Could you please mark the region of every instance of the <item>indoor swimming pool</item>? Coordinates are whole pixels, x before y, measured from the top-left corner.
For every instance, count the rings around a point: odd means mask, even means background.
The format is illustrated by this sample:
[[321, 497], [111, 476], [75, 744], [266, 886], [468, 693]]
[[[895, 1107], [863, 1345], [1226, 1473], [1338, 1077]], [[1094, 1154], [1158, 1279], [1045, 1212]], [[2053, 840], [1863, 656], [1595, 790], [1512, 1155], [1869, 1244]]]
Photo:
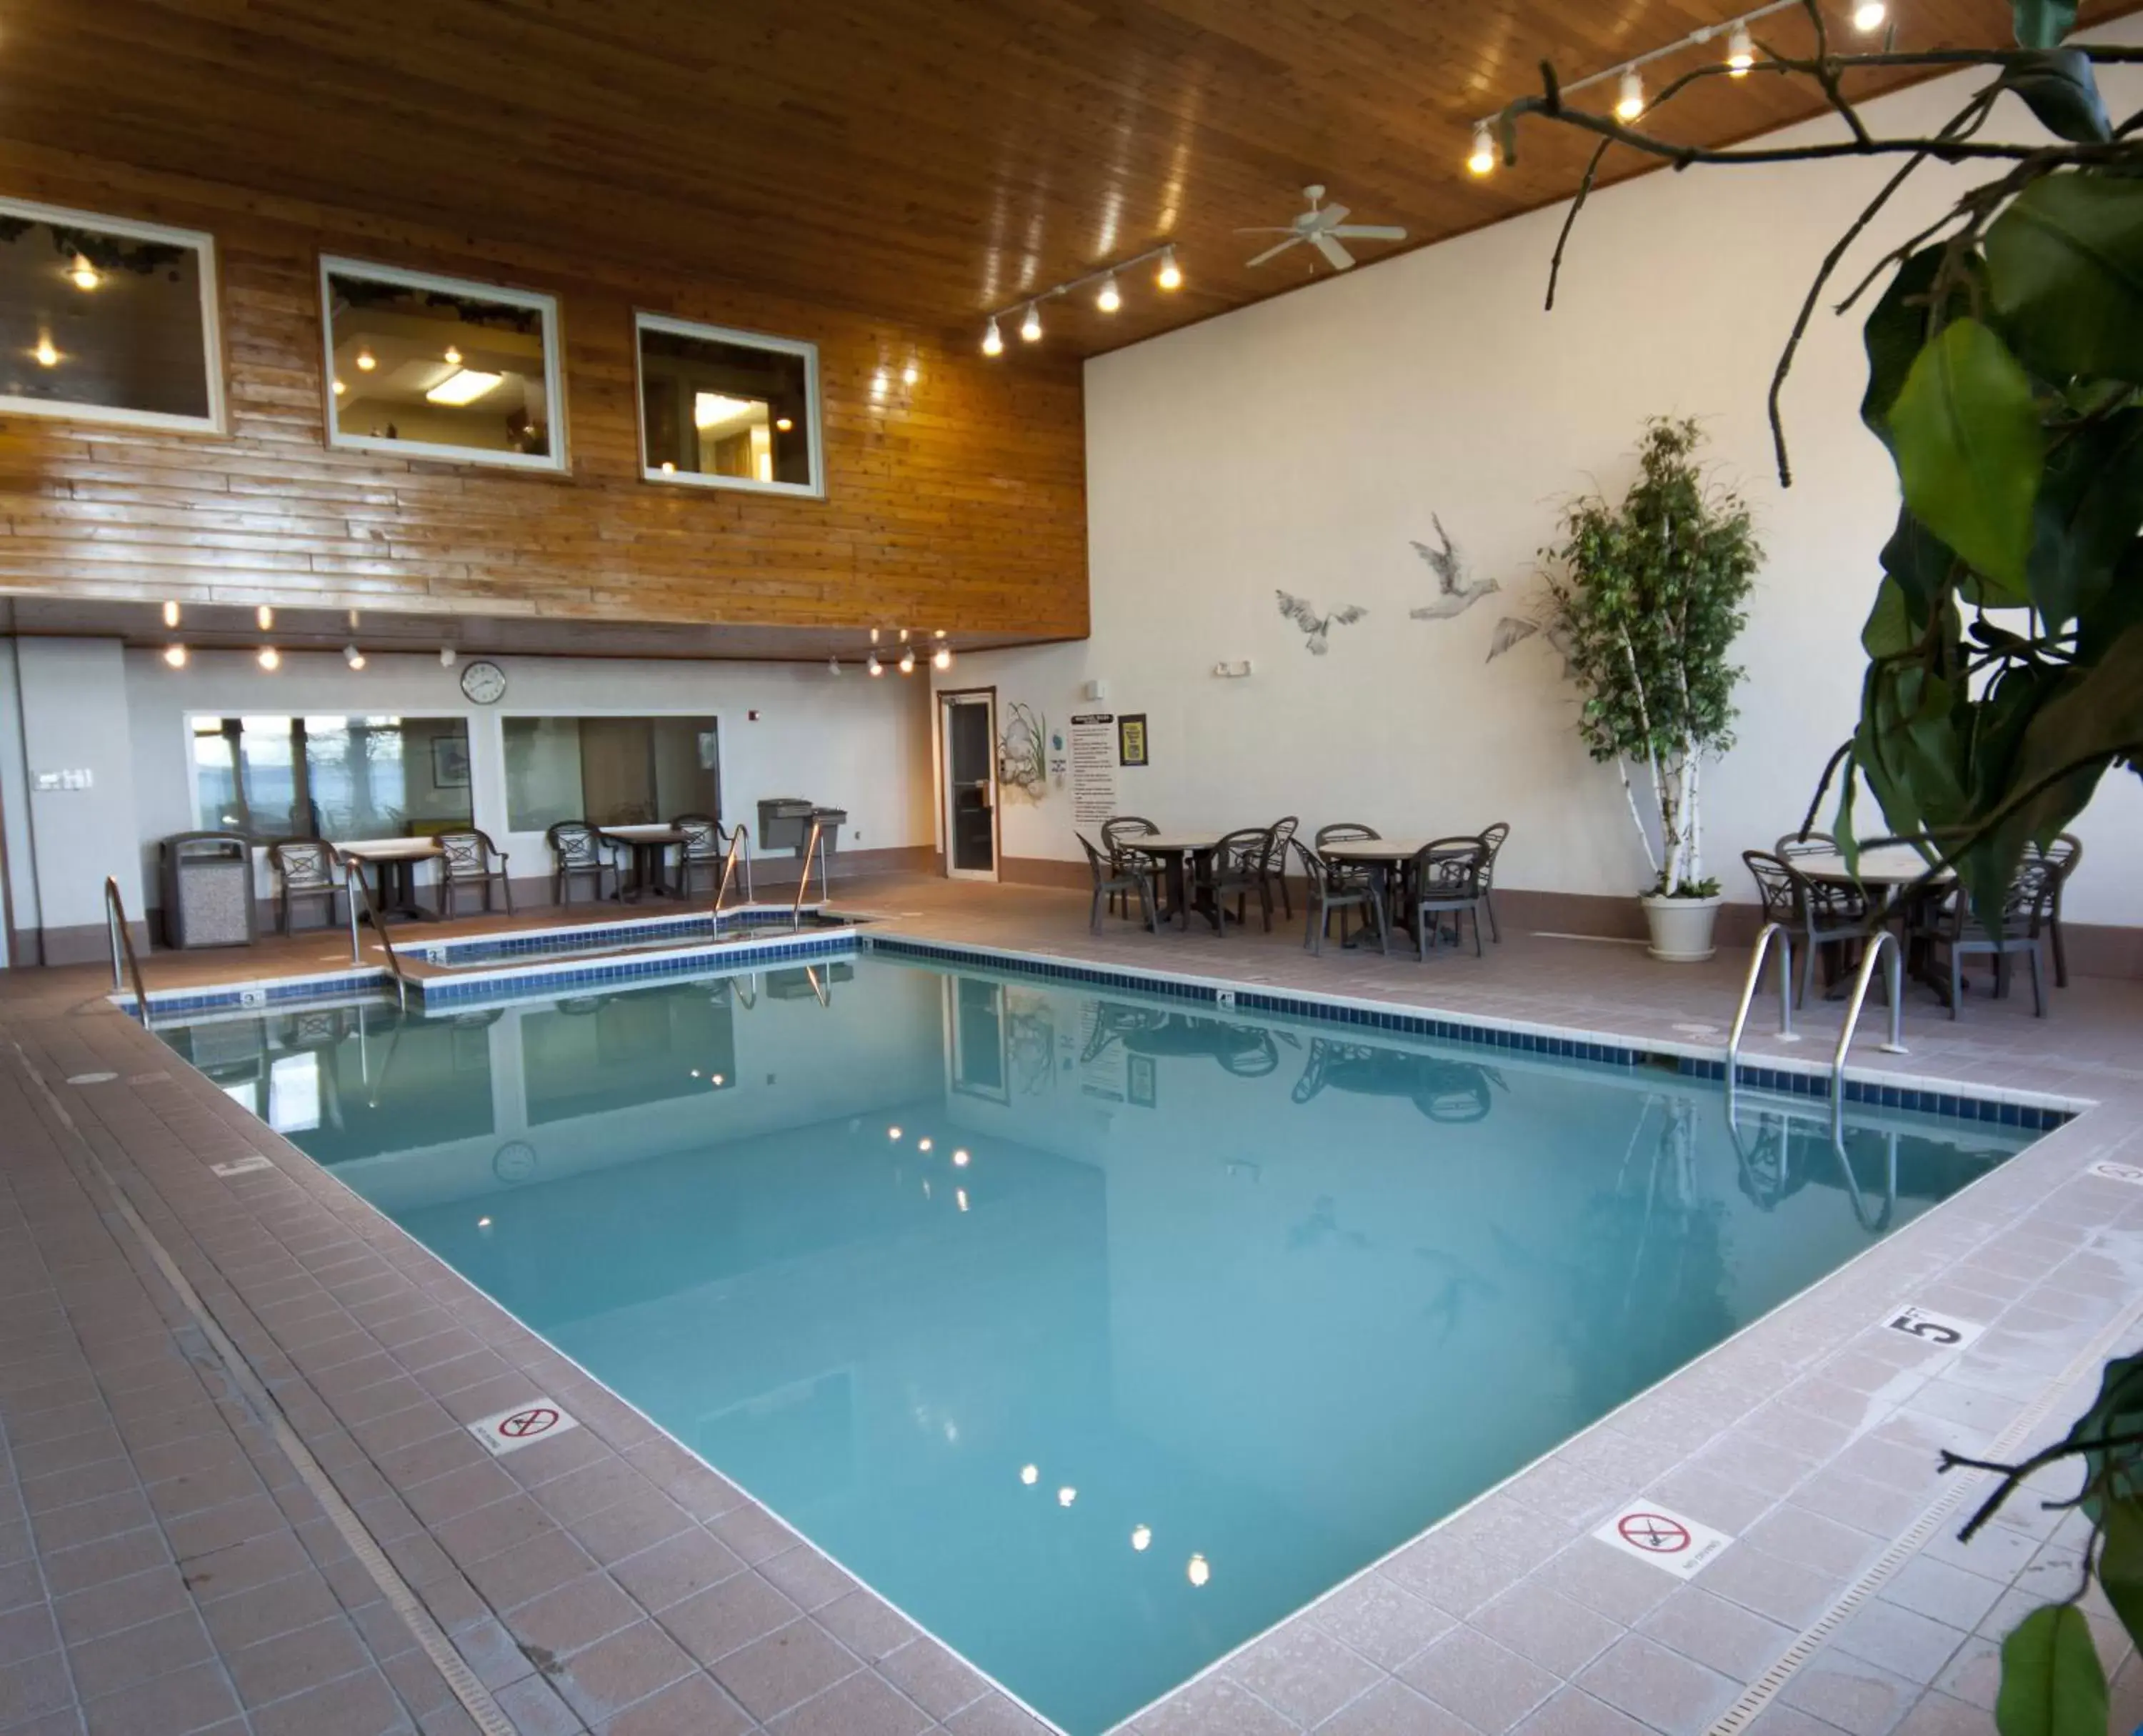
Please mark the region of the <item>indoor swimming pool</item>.
[[1649, 1065], [1605, 1065], [985, 970], [870, 953], [425, 1016], [376, 1002], [205, 1018], [161, 1032], [178, 1051], [468, 1279], [1071, 1736], [1098, 1734], [1991, 1170], [2037, 1135], [2025, 1127], [1853, 1105], [1838, 1148], [1824, 1101], [1746, 1094], [1731, 1125], [1719, 1084]]

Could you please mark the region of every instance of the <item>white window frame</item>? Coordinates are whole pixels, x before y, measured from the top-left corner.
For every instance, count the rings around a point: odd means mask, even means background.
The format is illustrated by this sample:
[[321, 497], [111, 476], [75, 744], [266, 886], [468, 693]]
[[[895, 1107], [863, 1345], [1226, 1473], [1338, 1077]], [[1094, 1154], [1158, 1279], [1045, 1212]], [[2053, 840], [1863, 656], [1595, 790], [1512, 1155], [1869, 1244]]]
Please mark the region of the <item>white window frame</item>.
[[0, 197], [0, 215], [87, 229], [132, 239], [191, 248], [197, 255], [208, 413], [203, 417], [0, 394], [0, 413], [162, 430], [223, 435], [227, 433], [227, 412], [215, 240], [207, 232], [136, 220], [17, 199]]
[[[344, 256], [323, 254], [319, 275], [324, 362], [322, 388], [326, 444], [334, 448], [562, 474], [569, 472], [567, 408], [557, 298], [542, 292], [511, 288], [483, 280], [456, 278], [405, 270]], [[350, 433], [341, 430], [333, 388], [335, 370], [332, 278], [336, 274], [405, 288], [471, 296], [527, 309], [539, 314], [544, 353], [543, 373], [552, 451], [544, 454], [514, 453]]]
[[[634, 317], [633, 344], [636, 385], [634, 410], [644, 481], [658, 484], [728, 489], [822, 501], [825, 497], [824, 431], [818, 346], [814, 343], [637, 310]], [[804, 364], [809, 433], [810, 482], [805, 484], [682, 471], [664, 472], [651, 461], [647, 443], [642, 334], [650, 331], [709, 340], [800, 357]]]

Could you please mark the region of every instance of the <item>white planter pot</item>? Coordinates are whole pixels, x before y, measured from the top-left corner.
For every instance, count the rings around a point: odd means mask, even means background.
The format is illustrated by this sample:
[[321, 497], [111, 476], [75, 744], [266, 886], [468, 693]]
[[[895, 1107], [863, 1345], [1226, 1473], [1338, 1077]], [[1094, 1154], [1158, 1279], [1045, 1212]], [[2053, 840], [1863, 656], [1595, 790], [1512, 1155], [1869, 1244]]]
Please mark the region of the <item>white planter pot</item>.
[[1724, 901], [1721, 896], [1698, 898], [1645, 895], [1641, 900], [1651, 928], [1650, 955], [1664, 962], [1695, 962], [1707, 961], [1714, 956], [1713, 936], [1716, 912]]

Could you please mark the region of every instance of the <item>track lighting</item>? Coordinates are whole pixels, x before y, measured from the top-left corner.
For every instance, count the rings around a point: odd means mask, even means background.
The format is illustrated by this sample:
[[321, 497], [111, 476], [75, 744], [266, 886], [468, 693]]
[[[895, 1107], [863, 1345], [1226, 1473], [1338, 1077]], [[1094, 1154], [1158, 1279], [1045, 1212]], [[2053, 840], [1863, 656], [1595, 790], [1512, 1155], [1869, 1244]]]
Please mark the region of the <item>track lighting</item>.
[[274, 609], [270, 606], [264, 604], [256, 608], [256, 620], [259, 628], [264, 631], [270, 630], [274, 624]]
[[344, 655], [347, 666], [353, 670], [362, 670], [366, 665], [366, 658], [359, 646], [354, 643], [345, 645]]
[[1029, 343], [1038, 341], [1042, 334], [1042, 326], [1037, 305], [1031, 302], [1027, 307], [1019, 333], [1023, 340]]
[[867, 660], [866, 669], [869, 675], [874, 678], [881, 676], [883, 671], [883, 666], [875, 652], [872, 652]]
[[903, 650], [898, 665], [900, 672], [904, 675], [913, 672], [916, 665], [916, 660], [913, 648]]
[[1863, 0], [1853, 12], [1853, 21], [1855, 28], [1863, 33], [1871, 33], [1881, 27], [1887, 16], [1887, 8], [1881, 0]]
[[1614, 111], [1617, 118], [1626, 123], [1635, 121], [1645, 112], [1646, 101], [1641, 75], [1635, 67], [1624, 69], [1621, 77], [1618, 96]]
[[280, 667], [280, 655], [273, 645], [265, 645], [260, 650], [257, 659], [260, 667], [265, 670], [274, 671]]
[[1103, 313], [1112, 314], [1119, 309], [1121, 304], [1121, 298], [1113, 271], [1104, 277], [1096, 299], [1096, 307]]
[[181, 617], [181, 605], [175, 600], [168, 600], [162, 605], [162, 617], [164, 624], [167, 628], [175, 628], [179, 625]]
[[1177, 261], [1174, 245], [1163, 249], [1156, 280], [1158, 287], [1166, 291], [1172, 291], [1180, 287], [1184, 277]]
[[953, 662], [953, 655], [949, 647], [940, 645], [933, 654], [933, 667], [941, 672], [949, 670]]
[[1727, 62], [1730, 76], [1737, 78], [1745, 77], [1755, 61], [1753, 39], [1745, 23], [1735, 26], [1730, 37]]
[[187, 648], [182, 644], [175, 642], [168, 645], [163, 653], [163, 659], [170, 667], [176, 669], [185, 667], [188, 659]]
[[355, 356], [355, 364], [360, 371], [371, 372], [377, 367], [376, 359], [368, 347], [361, 347]]
[[1467, 168], [1477, 176], [1485, 176], [1492, 171], [1496, 163], [1496, 156], [1492, 132], [1488, 124], [1484, 121], [1477, 125], [1471, 151], [1467, 160]]
[[101, 274], [85, 254], [77, 252], [68, 274], [71, 279], [77, 288], [86, 292], [96, 290], [101, 280]]

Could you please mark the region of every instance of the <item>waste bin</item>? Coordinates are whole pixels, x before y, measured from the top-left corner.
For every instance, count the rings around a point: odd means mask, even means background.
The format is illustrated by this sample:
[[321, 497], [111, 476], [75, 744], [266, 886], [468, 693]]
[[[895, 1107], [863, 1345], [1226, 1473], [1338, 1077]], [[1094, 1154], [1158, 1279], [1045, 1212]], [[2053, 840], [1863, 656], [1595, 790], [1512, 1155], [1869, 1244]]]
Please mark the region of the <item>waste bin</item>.
[[823, 853], [830, 856], [836, 848], [839, 828], [848, 821], [848, 811], [835, 808], [815, 806], [810, 811], [810, 819], [820, 828], [819, 848]]
[[160, 847], [162, 912], [166, 944], [176, 949], [251, 945], [256, 935], [251, 844], [245, 836], [229, 833], [204, 832], [176, 834], [163, 840]]
[[759, 803], [759, 846], [763, 850], [770, 851], [786, 848], [801, 852], [806, 843], [814, 805], [802, 798], [763, 799]]

